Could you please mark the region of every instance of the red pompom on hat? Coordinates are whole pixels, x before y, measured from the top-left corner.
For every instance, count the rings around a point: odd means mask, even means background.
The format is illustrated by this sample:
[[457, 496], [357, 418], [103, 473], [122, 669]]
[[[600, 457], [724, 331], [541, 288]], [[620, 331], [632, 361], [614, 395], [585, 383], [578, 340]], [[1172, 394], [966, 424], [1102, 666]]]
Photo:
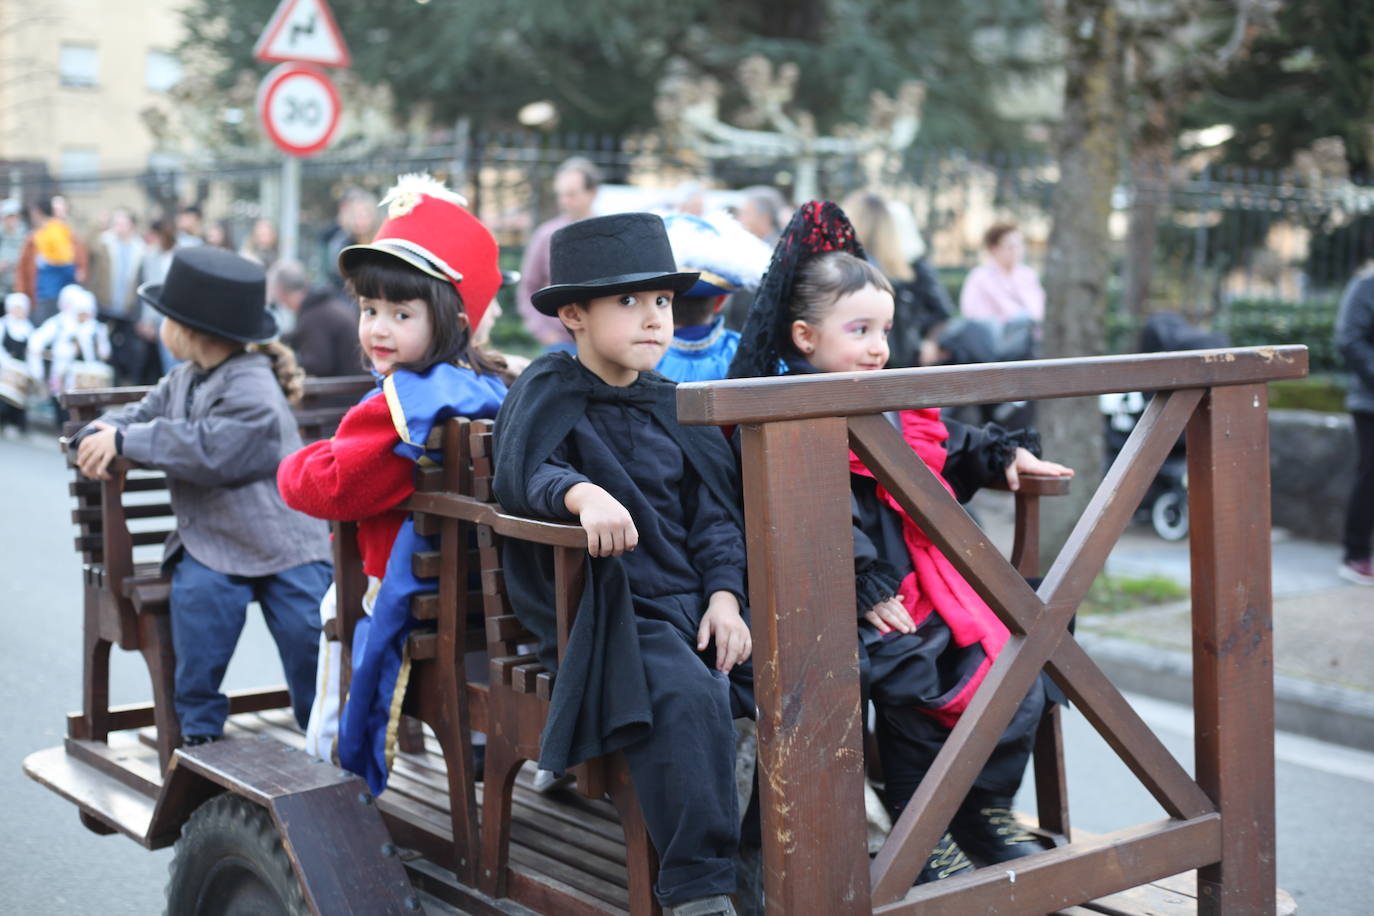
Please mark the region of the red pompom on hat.
[[427, 174], [402, 175], [380, 203], [387, 208], [387, 218], [370, 244], [349, 246], [340, 251], [339, 266], [342, 273], [348, 275], [350, 261], [359, 251], [378, 251], [392, 256], [429, 275], [452, 283], [461, 298], [472, 329], [476, 329], [503, 281], [499, 263], [499, 248], [491, 232], [466, 209], [466, 200]]

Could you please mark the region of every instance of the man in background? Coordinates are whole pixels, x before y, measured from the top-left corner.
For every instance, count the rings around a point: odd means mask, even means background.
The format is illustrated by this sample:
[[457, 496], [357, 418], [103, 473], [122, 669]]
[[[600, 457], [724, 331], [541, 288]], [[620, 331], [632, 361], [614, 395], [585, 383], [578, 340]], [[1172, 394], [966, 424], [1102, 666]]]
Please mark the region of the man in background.
[[553, 183], [559, 215], [539, 225], [531, 234], [521, 266], [521, 277], [517, 291], [517, 309], [526, 328], [534, 339], [545, 349], [571, 349], [572, 339], [558, 318], [542, 314], [531, 304], [531, 294], [549, 284], [549, 248], [553, 233], [564, 226], [593, 215], [595, 201], [602, 179], [599, 169], [588, 158], [574, 157], [564, 161], [555, 172]]
[[363, 374], [358, 336], [358, 310], [340, 298], [334, 290], [326, 286], [312, 288], [308, 274], [299, 262], [279, 259], [268, 271], [268, 296], [283, 323], [282, 341], [293, 349], [302, 368], [309, 376], [326, 377]]

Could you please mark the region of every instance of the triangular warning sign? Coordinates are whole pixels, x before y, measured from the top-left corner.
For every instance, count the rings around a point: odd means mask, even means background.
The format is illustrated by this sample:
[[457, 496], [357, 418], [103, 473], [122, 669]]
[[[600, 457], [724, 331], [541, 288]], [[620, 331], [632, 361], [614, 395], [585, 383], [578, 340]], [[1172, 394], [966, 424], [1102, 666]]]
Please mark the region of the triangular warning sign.
[[282, 0], [254, 48], [254, 57], [262, 62], [311, 63], [327, 67], [348, 68], [352, 59], [326, 0]]

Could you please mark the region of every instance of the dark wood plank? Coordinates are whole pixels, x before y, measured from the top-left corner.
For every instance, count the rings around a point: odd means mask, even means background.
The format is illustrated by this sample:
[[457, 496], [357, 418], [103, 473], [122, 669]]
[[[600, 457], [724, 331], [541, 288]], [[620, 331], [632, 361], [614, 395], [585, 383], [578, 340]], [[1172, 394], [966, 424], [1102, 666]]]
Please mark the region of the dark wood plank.
[[1195, 751], [1198, 782], [1219, 807], [1226, 826], [1220, 863], [1200, 869], [1198, 877], [1199, 914], [1273, 913], [1275, 905], [1275, 830], [1273, 645], [1267, 399], [1265, 385], [1212, 390], [1188, 431], [1188, 456], [1192, 570]]
[[1186, 821], [1168, 820], [1145, 824], [1088, 839], [1077, 839], [1072, 845], [1018, 859], [1013, 862], [913, 888], [902, 900], [875, 908], [873, 916], [965, 916], [969, 914], [1025, 914], [1046, 913], [1101, 897], [1175, 873], [1179, 863], [1201, 864], [1214, 854], [1220, 842], [1221, 818], [1217, 813]]
[[742, 427], [744, 486], [756, 692], [766, 894], [768, 914], [806, 913], [822, 900], [831, 914], [870, 913], [862, 782], [863, 777], [857, 653], [853, 617], [829, 611], [853, 605], [851, 525], [849, 514], [846, 423], [841, 418]]
[[686, 425], [731, 425], [884, 412], [896, 410], [1085, 396], [1118, 391], [1149, 391], [1247, 384], [1306, 376], [1309, 356], [1302, 345], [1256, 348], [1024, 361], [1009, 363], [890, 370], [690, 383], [677, 386], [678, 418]]

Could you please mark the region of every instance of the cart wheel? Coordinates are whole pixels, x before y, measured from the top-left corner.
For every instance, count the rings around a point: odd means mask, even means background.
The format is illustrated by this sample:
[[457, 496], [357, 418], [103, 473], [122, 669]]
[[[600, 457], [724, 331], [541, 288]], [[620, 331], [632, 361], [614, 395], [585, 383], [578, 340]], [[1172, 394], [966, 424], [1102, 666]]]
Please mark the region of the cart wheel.
[[1151, 520], [1155, 531], [1162, 538], [1169, 541], [1177, 541], [1187, 536], [1189, 529], [1189, 519], [1187, 495], [1186, 491], [1180, 488], [1173, 488], [1158, 496], [1151, 507]]
[[235, 794], [223, 794], [203, 803], [182, 828], [170, 868], [165, 916], [306, 916], [310, 913], [303, 892], [267, 810]]

